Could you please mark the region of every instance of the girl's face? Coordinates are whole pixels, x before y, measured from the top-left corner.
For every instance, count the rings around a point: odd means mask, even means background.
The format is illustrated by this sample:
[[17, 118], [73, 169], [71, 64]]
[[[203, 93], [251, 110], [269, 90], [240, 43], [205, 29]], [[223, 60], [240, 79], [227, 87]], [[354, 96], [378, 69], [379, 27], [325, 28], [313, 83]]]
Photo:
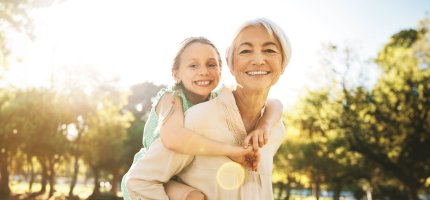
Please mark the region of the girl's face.
[[185, 93], [188, 99], [193, 103], [198, 103], [202, 102], [206, 100], [213, 89], [215, 89], [219, 82], [220, 78], [221, 69], [219, 65], [218, 55], [213, 47], [209, 45], [196, 42], [186, 47], [186, 48], [180, 56], [180, 64], [178, 69], [173, 71], [173, 74], [176, 82], [182, 82], [185, 89]]
[[265, 90], [269, 90], [271, 86], [277, 82], [282, 72], [282, 53], [280, 45], [276, 38], [270, 36], [264, 28], [251, 26], [242, 30], [238, 35], [234, 43], [234, 47], [232, 67], [230, 69], [238, 84], [245, 88], [258, 91]]

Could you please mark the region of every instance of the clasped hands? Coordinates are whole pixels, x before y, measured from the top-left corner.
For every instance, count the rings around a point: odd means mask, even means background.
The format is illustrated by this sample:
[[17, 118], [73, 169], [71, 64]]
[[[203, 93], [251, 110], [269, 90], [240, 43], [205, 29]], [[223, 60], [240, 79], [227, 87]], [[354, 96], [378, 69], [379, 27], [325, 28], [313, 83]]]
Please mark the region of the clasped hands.
[[268, 134], [266, 133], [270, 132], [270, 128], [262, 128], [260, 129], [256, 129], [248, 134], [243, 143], [243, 148], [241, 152], [236, 155], [232, 156], [229, 156], [232, 160], [244, 166], [246, 169], [256, 171], [259, 163], [260, 161], [260, 157], [259, 148], [263, 147], [268, 141]]

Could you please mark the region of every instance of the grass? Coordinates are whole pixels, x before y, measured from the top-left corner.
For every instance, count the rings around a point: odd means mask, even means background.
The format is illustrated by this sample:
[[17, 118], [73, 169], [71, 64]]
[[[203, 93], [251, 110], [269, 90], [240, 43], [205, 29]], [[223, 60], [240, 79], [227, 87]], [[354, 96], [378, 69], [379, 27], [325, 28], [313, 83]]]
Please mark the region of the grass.
[[[34, 183], [30, 192], [29, 189], [29, 184], [26, 182], [13, 182], [11, 185], [12, 195], [15, 197], [11, 199], [23, 199], [27, 197], [32, 193], [38, 192], [41, 188], [41, 183]], [[76, 184], [74, 190], [74, 194], [81, 199], [85, 199], [89, 197], [92, 193], [93, 189], [93, 184]], [[66, 199], [69, 193], [70, 185], [68, 184], [55, 184], [55, 191], [53, 199]], [[48, 195], [50, 188], [48, 183], [45, 194], [41, 195], [34, 199], [40, 200], [43, 199], [48, 199]], [[118, 191], [117, 196], [120, 197], [122, 196], [122, 193]], [[100, 192], [106, 192], [102, 187]]]

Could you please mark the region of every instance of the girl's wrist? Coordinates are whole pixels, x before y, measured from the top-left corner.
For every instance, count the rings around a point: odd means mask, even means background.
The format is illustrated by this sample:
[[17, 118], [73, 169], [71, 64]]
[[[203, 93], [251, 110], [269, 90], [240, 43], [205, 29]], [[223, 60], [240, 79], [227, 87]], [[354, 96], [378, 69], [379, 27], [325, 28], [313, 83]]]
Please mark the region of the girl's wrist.
[[263, 123], [260, 125], [258, 124], [256, 128], [257, 129], [263, 130], [264, 131], [272, 129], [271, 128], [269, 124], [267, 123]]
[[240, 155], [240, 151], [244, 148], [242, 147], [228, 144], [228, 145], [226, 149], [227, 153], [226, 151], [226, 155], [230, 157], [230, 156], [234, 157], [232, 156], [236, 156]]

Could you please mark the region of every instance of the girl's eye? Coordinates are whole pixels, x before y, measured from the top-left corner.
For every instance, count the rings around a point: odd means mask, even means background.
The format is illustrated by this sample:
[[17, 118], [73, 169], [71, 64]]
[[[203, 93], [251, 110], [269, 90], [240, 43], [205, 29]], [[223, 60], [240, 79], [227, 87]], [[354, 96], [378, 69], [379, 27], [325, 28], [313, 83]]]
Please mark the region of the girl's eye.
[[246, 54], [251, 53], [251, 50], [243, 50], [238, 53], [240, 54]]
[[190, 68], [197, 68], [197, 65], [193, 64], [189, 65]]
[[217, 64], [213, 63], [208, 64], [208, 66], [212, 68], [218, 67], [217, 66]]

